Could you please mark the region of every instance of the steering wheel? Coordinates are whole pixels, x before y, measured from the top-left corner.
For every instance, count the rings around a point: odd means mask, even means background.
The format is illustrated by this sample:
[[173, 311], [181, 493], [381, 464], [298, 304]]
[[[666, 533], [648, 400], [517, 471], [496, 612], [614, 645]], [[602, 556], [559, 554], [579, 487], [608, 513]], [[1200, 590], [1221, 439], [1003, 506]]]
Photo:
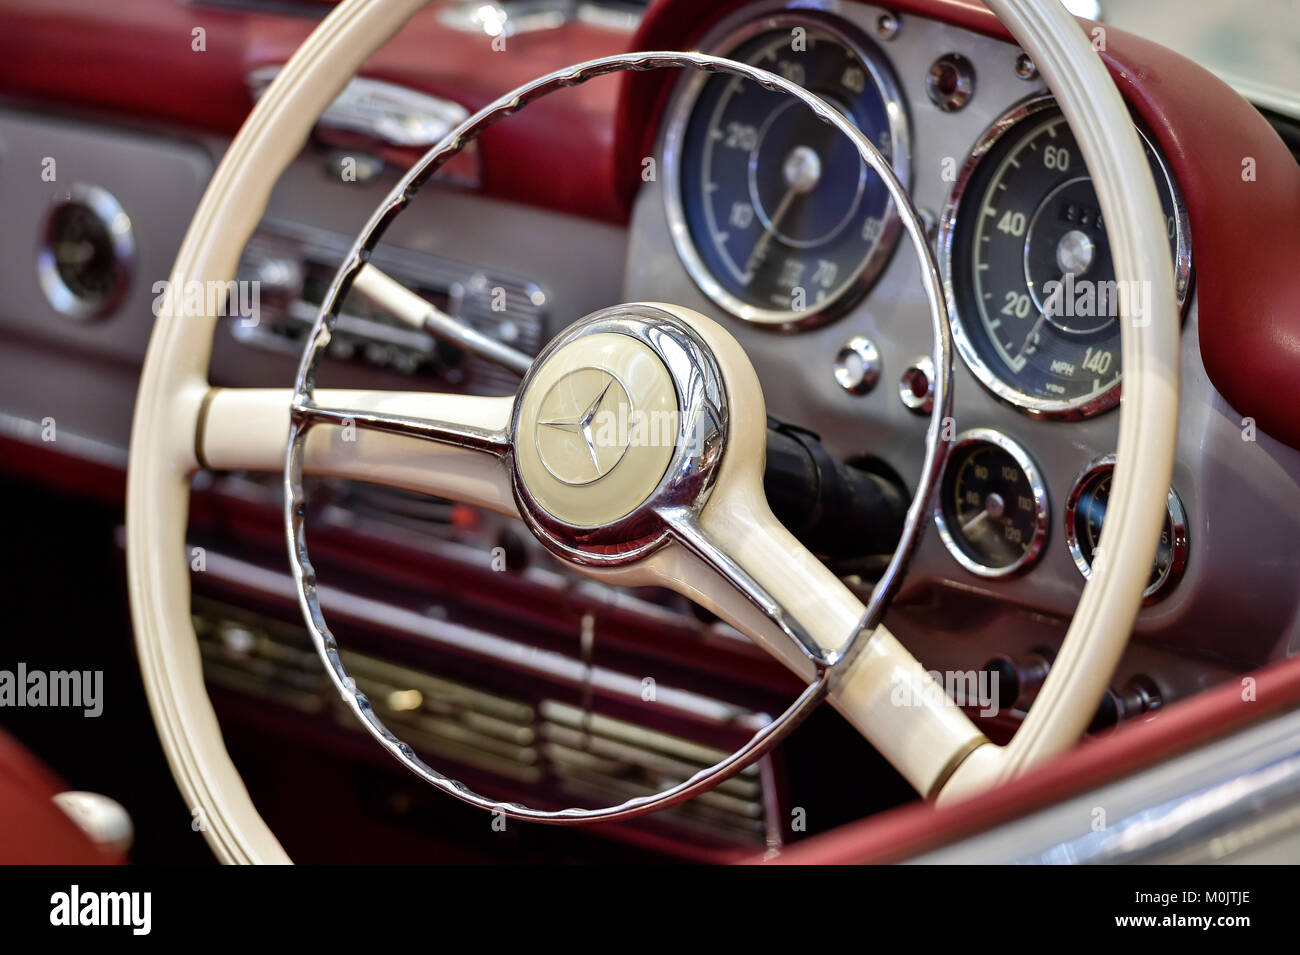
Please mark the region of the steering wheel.
[[[189, 570], [183, 554], [190, 477], [199, 469], [284, 469], [286, 538], [304, 620], [337, 690], [380, 745], [430, 784], [484, 809], [542, 822], [572, 824], [637, 816], [708, 790], [764, 753], [825, 697], [926, 797], [949, 800], [1011, 778], [1072, 745], [1083, 733], [1126, 645], [1154, 554], [1172, 468], [1178, 392], [1178, 322], [1171, 263], [1152, 177], [1124, 103], [1081, 29], [1055, 0], [989, 0], [989, 5], [1031, 57], [1057, 97], [1094, 177], [1121, 285], [1140, 279], [1152, 290], [1145, 318], [1121, 314], [1125, 390], [1112, 492], [1097, 558], [1058, 657], [1025, 721], [1007, 746], [992, 745], [880, 622], [922, 528], [944, 453], [942, 419], [950, 410], [951, 358], [942, 285], [917, 212], [881, 153], [834, 108], [774, 74], [695, 52], [636, 53], [587, 62], [540, 78], [486, 106], [425, 155], [380, 205], [341, 265], [309, 338], [293, 389], [215, 389], [206, 380], [216, 320], [163, 305], [146, 354], [133, 426], [127, 501], [128, 582], [137, 647], [153, 717], [178, 784], [218, 858], [228, 862], [288, 862], [287, 855], [259, 815], [227, 753], [205, 687], [189, 606]], [[898, 549], [866, 607], [774, 519], [762, 491], [766, 416], [759, 382], [741, 347], [723, 327], [695, 311], [664, 303], [625, 303], [580, 319], [542, 350], [513, 398], [315, 389], [315, 372], [343, 295], [356, 286], [404, 320], [421, 326], [431, 306], [369, 264], [369, 251], [434, 170], [482, 129], [554, 90], [609, 72], [666, 67], [733, 73], [790, 95], [847, 136], [888, 187], [915, 250], [935, 332], [936, 397], [923, 470]], [[547, 811], [491, 801], [431, 768], [383, 725], [347, 673], [322, 612], [306, 544], [304, 471], [417, 489], [521, 518], [551, 552], [590, 575], [618, 584], [668, 586], [714, 611], [802, 676], [809, 685], [787, 710], [734, 754], [665, 792], [608, 808]], [[345, 0], [319, 25], [262, 96], [210, 182], [171, 272], [189, 281], [228, 283], [279, 176], [301, 149], [319, 115], [366, 59], [424, 5], [424, 0]]]

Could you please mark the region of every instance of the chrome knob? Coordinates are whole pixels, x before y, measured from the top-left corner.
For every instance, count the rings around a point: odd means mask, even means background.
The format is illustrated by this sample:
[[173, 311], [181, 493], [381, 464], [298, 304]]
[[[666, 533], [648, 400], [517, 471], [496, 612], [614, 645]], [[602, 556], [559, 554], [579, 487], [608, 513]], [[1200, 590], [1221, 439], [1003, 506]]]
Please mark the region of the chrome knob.
[[863, 336], [855, 336], [843, 345], [838, 352], [833, 365], [835, 379], [846, 392], [855, 395], [863, 395], [873, 389], [878, 382], [881, 370], [881, 361], [879, 352], [873, 342]]

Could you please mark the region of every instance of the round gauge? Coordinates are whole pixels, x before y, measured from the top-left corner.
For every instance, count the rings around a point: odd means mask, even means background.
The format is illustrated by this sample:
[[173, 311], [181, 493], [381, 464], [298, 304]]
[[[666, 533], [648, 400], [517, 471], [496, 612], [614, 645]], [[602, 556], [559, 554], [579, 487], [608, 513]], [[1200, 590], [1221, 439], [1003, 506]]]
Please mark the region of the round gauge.
[[950, 552], [965, 569], [984, 577], [1001, 577], [1026, 569], [1040, 554], [1047, 537], [1049, 508], [1046, 489], [1036, 466], [1025, 451], [1005, 435], [989, 429], [976, 429], [960, 434], [949, 455], [941, 483], [935, 517], [940, 536]]
[[79, 184], [55, 202], [48, 213], [37, 261], [37, 273], [42, 289], [53, 307], [64, 315], [81, 320], [106, 315], [120, 301], [128, 283], [134, 244], [130, 219], [113, 196], [101, 187]]
[[[852, 141], [793, 98], [734, 76], [694, 73], [686, 81], [665, 142], [665, 197], [673, 240], [693, 280], [716, 303], [740, 319], [791, 329], [827, 320], [850, 305], [878, 276], [898, 240], [900, 222], [883, 180], [866, 166]], [[906, 188], [909, 165], [907, 129], [896, 85], [883, 58], [868, 39], [813, 14], [771, 16], [751, 23], [717, 44], [729, 58], [781, 75], [822, 97], [860, 128], [888, 159]]]
[[[1067, 544], [1074, 562], [1085, 579], [1090, 576], [1098, 545], [1111, 488], [1115, 455], [1106, 455], [1091, 463], [1076, 481], [1065, 506], [1065, 527]], [[1147, 588], [1144, 592], [1144, 603], [1152, 603], [1167, 591], [1181, 577], [1186, 565], [1188, 550], [1187, 522], [1181, 501], [1171, 487], [1168, 497], [1166, 516]]]
[[[1117, 285], [1108, 237], [1096, 194], [1073, 134], [1054, 100], [1046, 96], [1016, 108], [993, 124], [968, 157], [942, 217], [940, 238], [955, 341], [968, 367], [993, 394], [1035, 416], [1084, 417], [1107, 409], [1119, 402], [1121, 374], [1120, 305], [1133, 313], [1150, 306], [1147, 295]], [[1186, 300], [1191, 276], [1190, 236], [1186, 212], [1176, 185], [1145, 135], [1140, 135], [1161, 201], [1175, 269], [1175, 285], [1180, 308]]]

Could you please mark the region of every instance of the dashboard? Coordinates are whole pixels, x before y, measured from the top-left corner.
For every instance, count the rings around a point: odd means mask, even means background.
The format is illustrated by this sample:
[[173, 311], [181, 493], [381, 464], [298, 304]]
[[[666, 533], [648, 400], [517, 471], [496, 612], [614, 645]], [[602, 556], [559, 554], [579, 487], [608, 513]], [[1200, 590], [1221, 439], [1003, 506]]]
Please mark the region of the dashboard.
[[[971, 664], [991, 644], [1017, 659], [1032, 658], [1067, 621], [1090, 569], [1108, 494], [1122, 384], [1118, 307], [1141, 312], [1141, 290], [1117, 288], [1097, 198], [1064, 117], [1030, 61], [1013, 45], [868, 5], [840, 4], [830, 11], [794, 11], [772, 4], [747, 7], [711, 27], [699, 46], [807, 83], [866, 132], [891, 162], [925, 219], [944, 280], [957, 353], [951, 451], [928, 532], [890, 621], [907, 637]], [[898, 215], [846, 139], [811, 118], [800, 127], [777, 95], [726, 78], [679, 80], [666, 107], [659, 142], [667, 169], [637, 197], [630, 232], [627, 297], [664, 297], [722, 318], [745, 346], [768, 387], [769, 414], [813, 428], [840, 457], [916, 482], [932, 367], [924, 296], [912, 258], [898, 253]], [[1242, 424], [1207, 380], [1197, 346], [1196, 243], [1180, 185], [1142, 119], [1134, 114], [1165, 214], [1175, 286], [1183, 311], [1183, 391], [1178, 454], [1166, 523], [1137, 630], [1154, 645], [1233, 659], [1222, 633], [1242, 628], [1221, 615], [1232, 594], [1272, 592], [1282, 598], [1268, 615], [1282, 637], [1265, 654], [1291, 653], [1297, 638], [1290, 565], [1267, 586], [1258, 577], [1281, 570], [1269, 545], [1278, 518], [1295, 528], [1295, 467], [1262, 454], [1254, 472]], [[1168, 663], [1132, 662], [1119, 683], [1161, 683], [1174, 696], [1191, 689]]]
[[[695, 48], [780, 74], [822, 96], [870, 139], [920, 213], [944, 283], [955, 347], [951, 448], [928, 525], [887, 622], [928, 669], [995, 672], [1015, 689], [983, 723], [994, 739], [1013, 732], [1050, 666], [1099, 551], [1124, 393], [1118, 311], [1141, 314], [1144, 292], [1116, 283], [1104, 221], [1084, 161], [1046, 83], [1018, 46], [953, 16], [951, 22], [861, 2], [702, 4], [585, 4], [583, 17], [518, 31], [496, 72], [482, 69], [492, 43], [467, 3], [432, 3], [368, 69], [372, 95], [419, 92], [455, 118], [521, 82], [574, 61], [631, 48]], [[561, 94], [495, 127], [394, 226], [375, 256], [385, 271], [479, 332], [533, 355], [573, 319], [620, 301], [672, 301], [723, 322], [755, 364], [772, 417], [815, 435], [834, 458], [909, 496], [920, 477], [934, 378], [926, 298], [890, 193], [846, 138], [778, 94], [730, 76], [682, 72], [655, 89], [603, 79]], [[797, 682], [739, 635], [680, 598], [653, 590], [619, 591], [577, 576], [505, 518], [377, 488], [323, 479], [312, 486], [313, 555], [369, 693], [430, 757], [449, 761], [483, 791], [552, 800], [621, 798], [693, 771], [784, 707]], [[166, 50], [203, 17], [214, 53], [166, 60], [176, 83], [148, 89], [110, 55], [52, 75], [0, 28], [0, 74], [0, 288], [0, 434], [7, 472], [119, 504], [132, 406], [157, 294], [201, 194], [263, 79], [315, 25], [320, 6], [143, 2], [129, 11], [88, 13], [58, 0], [25, 20], [57, 33], [73, 15]], [[1182, 309], [1180, 425], [1165, 525], [1132, 641], [1097, 717], [1098, 733], [1300, 649], [1300, 451], [1225, 399], [1206, 365], [1201, 309], [1252, 286], [1223, 265], [1218, 224], [1195, 219], [1205, 180], [1131, 95], [1134, 120], [1163, 208], [1171, 271]], [[287, 739], [343, 774], [365, 763], [306, 646], [282, 552], [279, 475], [202, 473], [195, 481], [190, 537], [195, 621], [211, 689], [231, 738], [270, 780]], [[238, 269], [257, 301], [232, 301], [214, 343], [210, 378], [217, 386], [286, 387], [326, 285], [357, 229], [418, 149], [324, 124], [279, 184]], [[716, 860], [780, 844], [790, 806], [814, 804], [839, 725], [809, 725], [751, 773], [663, 818], [611, 830], [647, 852]], [[324, 372], [329, 386], [512, 394], [518, 378], [355, 299], [345, 302]], [[879, 553], [836, 553], [834, 569], [865, 597], [881, 568]], [[823, 829], [909, 797], [888, 787], [817, 817]], [[386, 779], [381, 802], [410, 802], [406, 788]], [[871, 786], [893, 772], [861, 753]], [[199, 90], [210, 99], [202, 118], [188, 107]]]

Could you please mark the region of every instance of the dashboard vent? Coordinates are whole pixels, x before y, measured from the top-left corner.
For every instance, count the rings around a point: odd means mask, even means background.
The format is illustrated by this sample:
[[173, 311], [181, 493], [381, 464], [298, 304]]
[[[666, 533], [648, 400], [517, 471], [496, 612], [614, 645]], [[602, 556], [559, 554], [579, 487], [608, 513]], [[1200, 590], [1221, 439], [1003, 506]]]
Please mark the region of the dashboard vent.
[[[726, 756], [726, 752], [687, 736], [694, 724], [679, 720], [668, 733], [599, 714], [545, 695], [530, 701], [480, 685], [437, 676], [373, 655], [344, 650], [340, 652], [347, 669], [385, 723], [429, 760], [456, 763], [495, 777], [501, 786], [523, 796], [536, 791], [548, 792], [551, 799], [603, 805], [662, 790]], [[304, 628], [195, 594], [192, 614], [207, 681], [214, 686], [268, 700], [318, 718], [329, 716], [349, 732], [364, 733], [327, 678]], [[653, 817], [663, 825], [734, 846], [765, 848], [780, 843], [770, 830], [770, 813], [776, 809], [774, 785], [763, 760], [710, 791]]]
[[[383, 720], [420, 751], [517, 781], [535, 784], [541, 778], [532, 707], [520, 701], [424, 673], [370, 656], [344, 651], [341, 655], [347, 668]], [[333, 691], [305, 631], [266, 620], [236, 620], [225, 607], [219, 614], [212, 608], [193, 614], [207, 679], [228, 689], [257, 695], [314, 715], [329, 709], [337, 720], [350, 729], [355, 728], [355, 718]]]
[[[646, 729], [631, 723], [588, 712], [561, 702], [547, 699], [541, 703], [541, 734], [545, 755], [556, 777], [573, 794], [605, 802], [652, 794], [686, 779], [725, 757], [727, 753], [684, 738]], [[682, 818], [760, 841], [766, 833], [763, 786], [758, 767], [754, 764], [731, 779], [672, 810]]]

